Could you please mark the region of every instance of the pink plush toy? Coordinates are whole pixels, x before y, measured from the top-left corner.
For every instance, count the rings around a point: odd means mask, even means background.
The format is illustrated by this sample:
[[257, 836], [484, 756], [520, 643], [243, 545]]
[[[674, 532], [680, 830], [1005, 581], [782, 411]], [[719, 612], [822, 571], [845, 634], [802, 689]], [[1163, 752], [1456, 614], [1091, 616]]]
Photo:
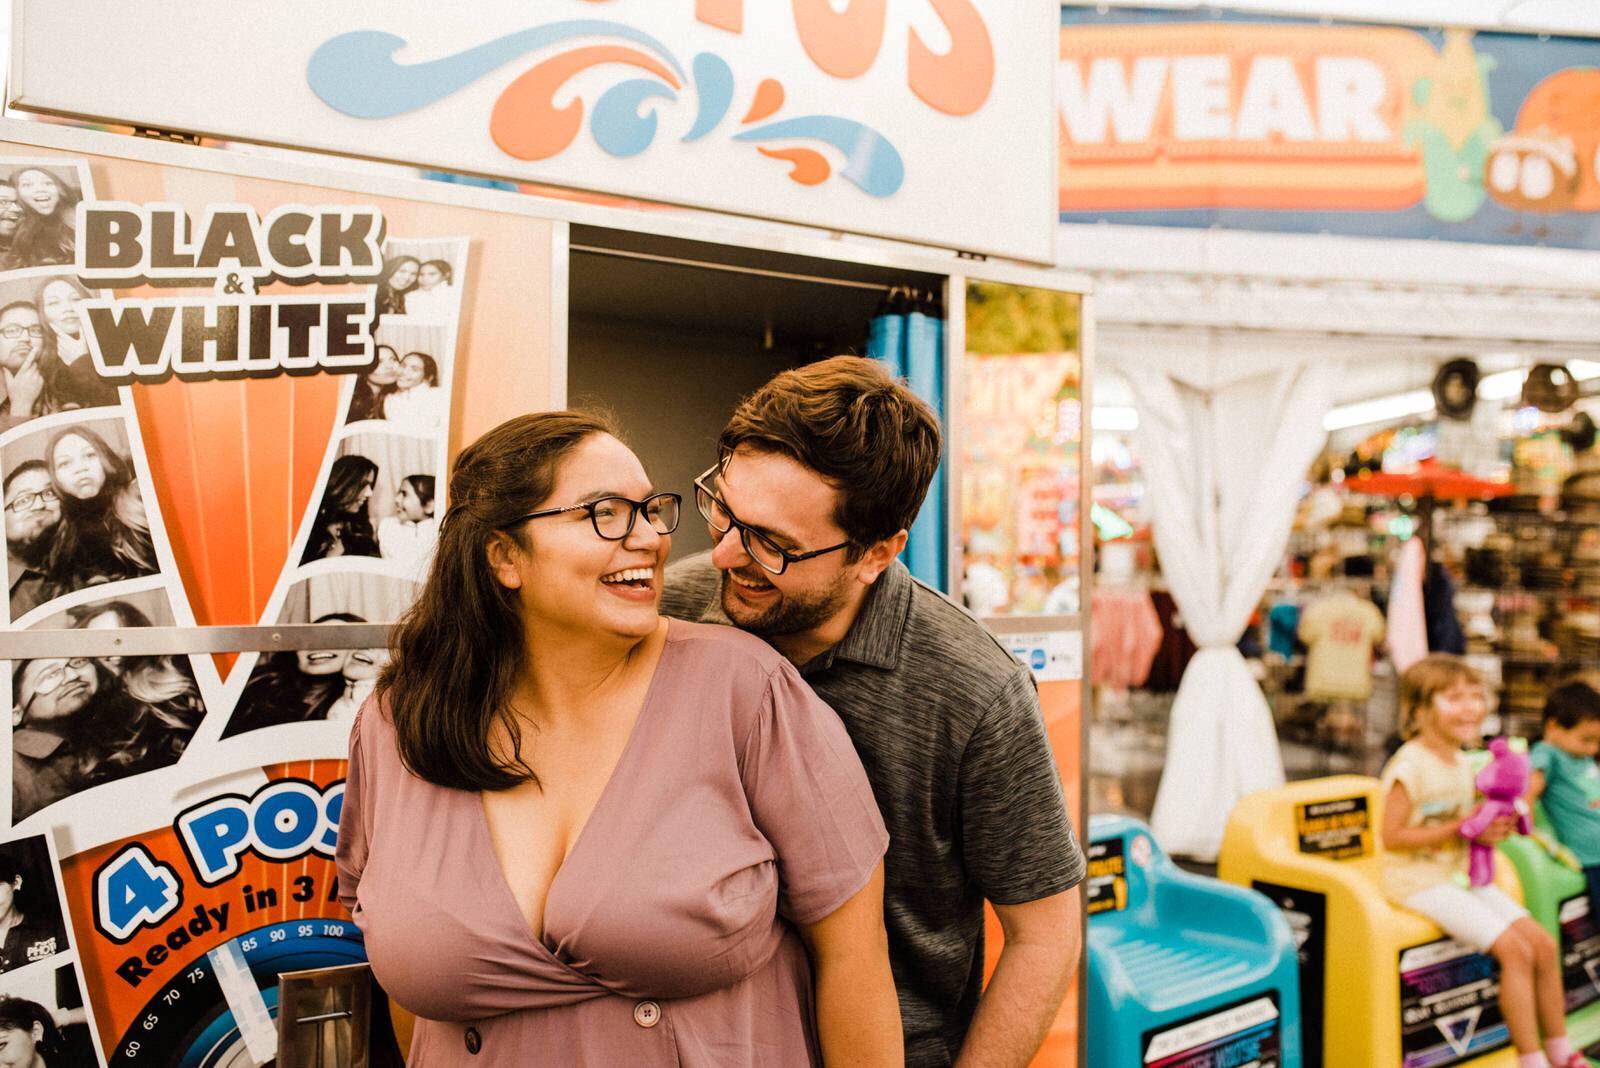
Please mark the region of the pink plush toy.
[[1482, 834], [1494, 820], [1506, 814], [1517, 817], [1516, 831], [1526, 835], [1532, 832], [1530, 810], [1523, 798], [1531, 778], [1531, 763], [1527, 754], [1512, 752], [1505, 737], [1496, 737], [1489, 742], [1491, 759], [1475, 777], [1476, 788], [1485, 799], [1459, 827], [1460, 835], [1469, 840], [1469, 884], [1474, 887], [1489, 885], [1494, 881], [1494, 847], [1471, 841]]

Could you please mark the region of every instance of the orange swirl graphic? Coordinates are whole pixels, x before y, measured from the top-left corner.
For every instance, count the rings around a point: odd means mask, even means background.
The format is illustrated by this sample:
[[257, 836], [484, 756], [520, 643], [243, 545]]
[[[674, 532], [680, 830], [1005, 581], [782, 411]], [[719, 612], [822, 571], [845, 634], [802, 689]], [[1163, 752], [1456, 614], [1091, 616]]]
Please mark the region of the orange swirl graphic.
[[770, 149], [758, 146], [758, 152], [769, 157], [787, 160], [793, 164], [788, 176], [792, 180], [800, 184], [810, 186], [819, 184], [827, 180], [831, 172], [831, 168], [826, 158], [816, 151], [802, 148], [782, 149]]
[[519, 76], [502, 93], [491, 110], [490, 133], [496, 144], [511, 157], [528, 160], [548, 159], [565, 150], [576, 136], [582, 124], [583, 106], [580, 98], [560, 109], [553, 104], [554, 95], [567, 80], [589, 67], [612, 62], [632, 65], [653, 73], [677, 90], [682, 86], [669, 68], [649, 55], [630, 48], [618, 46], [593, 46], [564, 53], [536, 66]]

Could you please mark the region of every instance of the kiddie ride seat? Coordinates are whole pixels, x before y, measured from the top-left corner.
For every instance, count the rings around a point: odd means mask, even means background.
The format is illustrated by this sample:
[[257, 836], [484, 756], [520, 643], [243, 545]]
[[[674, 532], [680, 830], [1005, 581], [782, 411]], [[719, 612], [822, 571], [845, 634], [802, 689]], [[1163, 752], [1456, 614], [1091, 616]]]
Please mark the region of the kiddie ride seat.
[[[1531, 915], [1559, 941], [1569, 1034], [1576, 1046], [1591, 1046], [1600, 1042], [1600, 921], [1591, 914], [1584, 875], [1560, 861], [1534, 837], [1512, 835], [1499, 845], [1500, 854], [1514, 868], [1525, 893], [1524, 903]], [[1533, 809], [1535, 836], [1548, 842], [1559, 844], [1543, 805], [1536, 802]]]
[[[1299, 946], [1304, 1062], [1307, 1068], [1432, 1068], [1468, 1064], [1481, 1068], [1515, 1068], [1516, 1058], [1497, 1004], [1498, 967], [1492, 958], [1456, 943], [1425, 917], [1390, 904], [1381, 893], [1378, 833], [1383, 813], [1377, 778], [1346, 775], [1301, 781], [1248, 795], [1235, 804], [1227, 824], [1218, 865], [1221, 879], [1257, 889], [1276, 902], [1288, 918]], [[1518, 901], [1522, 891], [1511, 863], [1496, 864], [1496, 883]]]
[[1095, 815], [1090, 818], [1087, 999], [1089, 1068], [1136, 1068], [1203, 1064], [1220, 1068], [1301, 1068], [1298, 979], [1292, 934], [1282, 914], [1263, 896], [1183, 871], [1164, 856], [1145, 824], [1125, 817]]

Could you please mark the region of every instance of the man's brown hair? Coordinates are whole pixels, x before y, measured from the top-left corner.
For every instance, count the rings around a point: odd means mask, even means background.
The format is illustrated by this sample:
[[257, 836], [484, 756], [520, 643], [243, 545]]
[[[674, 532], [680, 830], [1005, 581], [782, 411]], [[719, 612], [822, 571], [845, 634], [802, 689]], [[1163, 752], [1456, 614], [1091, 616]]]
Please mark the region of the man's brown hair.
[[935, 411], [875, 360], [851, 356], [838, 356], [780, 373], [738, 407], [719, 438], [719, 455], [723, 463], [739, 447], [789, 456], [816, 473], [839, 492], [833, 520], [848, 537], [856, 559], [868, 547], [912, 526], [940, 462], [941, 436]]

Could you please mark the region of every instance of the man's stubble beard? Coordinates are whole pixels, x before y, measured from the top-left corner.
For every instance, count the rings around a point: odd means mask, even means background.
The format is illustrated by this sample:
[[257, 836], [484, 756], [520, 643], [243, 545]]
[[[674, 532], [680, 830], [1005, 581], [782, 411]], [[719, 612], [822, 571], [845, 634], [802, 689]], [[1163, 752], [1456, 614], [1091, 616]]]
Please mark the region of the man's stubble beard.
[[724, 611], [740, 629], [764, 638], [787, 636], [816, 628], [840, 612], [846, 604], [846, 577], [842, 575], [833, 586], [812, 596], [804, 597], [781, 592], [777, 604], [753, 616], [749, 616], [749, 610], [737, 600], [732, 589], [733, 582], [730, 572], [722, 573], [721, 597]]

